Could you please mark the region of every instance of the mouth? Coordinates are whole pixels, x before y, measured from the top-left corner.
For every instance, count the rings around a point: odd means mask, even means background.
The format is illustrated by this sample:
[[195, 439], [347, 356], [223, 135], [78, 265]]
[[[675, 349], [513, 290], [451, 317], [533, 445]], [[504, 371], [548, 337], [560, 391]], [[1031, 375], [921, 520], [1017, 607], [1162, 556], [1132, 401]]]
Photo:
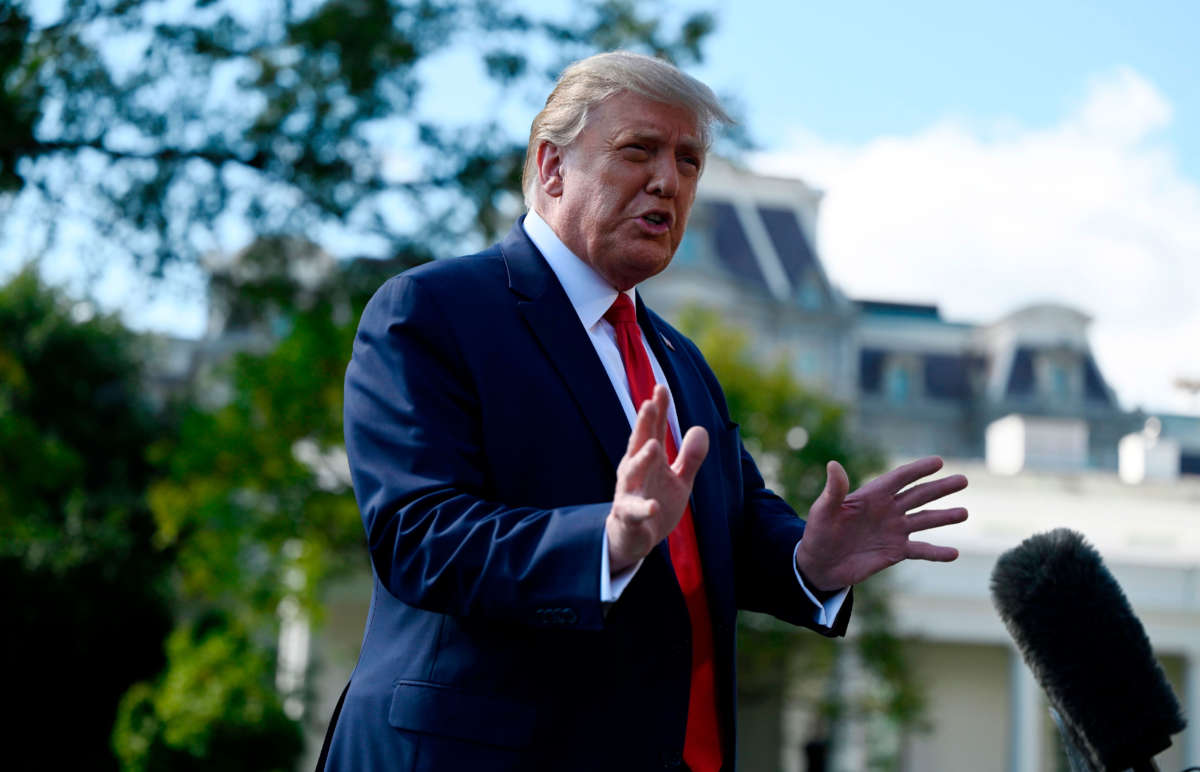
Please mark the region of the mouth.
[[670, 229], [673, 219], [669, 212], [662, 210], [651, 210], [640, 215], [638, 219], [646, 228], [653, 232], [658, 233], [665, 232]]

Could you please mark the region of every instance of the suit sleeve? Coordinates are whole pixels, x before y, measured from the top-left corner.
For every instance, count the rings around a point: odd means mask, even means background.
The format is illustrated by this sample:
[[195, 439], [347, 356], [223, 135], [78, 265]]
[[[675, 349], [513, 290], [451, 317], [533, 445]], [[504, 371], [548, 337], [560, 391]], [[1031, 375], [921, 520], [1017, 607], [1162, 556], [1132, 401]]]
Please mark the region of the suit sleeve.
[[819, 626], [814, 619], [816, 606], [799, 584], [794, 572], [794, 550], [804, 531], [804, 522], [787, 502], [767, 488], [750, 454], [742, 447], [742, 465], [746, 499], [743, 533], [735, 559], [739, 607], [768, 613], [784, 621], [811, 629], [827, 637], [844, 636], [853, 604], [853, 591], [846, 599], [830, 627]]
[[389, 281], [374, 296], [363, 313], [346, 376], [344, 430], [355, 492], [365, 527], [372, 565], [381, 583], [402, 602], [422, 609], [460, 616], [477, 616], [530, 625], [595, 629], [603, 626], [599, 587], [602, 535], [610, 503], [548, 509], [513, 506], [484, 498], [489, 473], [481, 439], [482, 423], [478, 393], [467, 367], [466, 352], [439, 299], [417, 279], [404, 274]]

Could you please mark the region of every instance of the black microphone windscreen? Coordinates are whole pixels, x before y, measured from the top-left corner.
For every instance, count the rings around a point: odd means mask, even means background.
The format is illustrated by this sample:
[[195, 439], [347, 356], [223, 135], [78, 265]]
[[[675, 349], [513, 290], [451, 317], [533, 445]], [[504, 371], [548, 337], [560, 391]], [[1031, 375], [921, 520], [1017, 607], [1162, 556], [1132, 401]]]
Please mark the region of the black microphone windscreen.
[[1152, 652], [1148, 637], [1117, 582], [1104, 565], [1099, 553], [1079, 534], [1064, 528], [1033, 536], [999, 557], [991, 577], [992, 600], [1024, 658], [1065, 725], [1065, 732], [1096, 770], [1124, 770], [1146, 761], [1171, 745], [1170, 736], [1185, 728], [1180, 706]]

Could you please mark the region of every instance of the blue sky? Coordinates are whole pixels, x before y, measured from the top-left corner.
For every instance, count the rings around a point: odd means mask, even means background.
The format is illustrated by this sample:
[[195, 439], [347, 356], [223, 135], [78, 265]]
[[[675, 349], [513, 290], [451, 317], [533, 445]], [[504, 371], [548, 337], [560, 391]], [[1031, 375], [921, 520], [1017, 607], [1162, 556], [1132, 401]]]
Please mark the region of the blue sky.
[[712, 6], [720, 19], [704, 67], [694, 72], [720, 91], [735, 94], [746, 106], [747, 122], [761, 142], [772, 148], [796, 124], [845, 142], [861, 142], [884, 134], [913, 133], [941, 117], [956, 116], [977, 121], [1012, 120], [1035, 126], [1056, 122], [1081, 96], [1088, 80], [1122, 67], [1133, 68], [1165, 94], [1175, 107], [1174, 122], [1165, 132], [1179, 152], [1183, 168], [1194, 177], [1200, 176], [1200, 51], [1195, 39], [1200, 29], [1200, 2], [1088, 2], [1011, 0], [1004, 3], [944, 2], [766, 2], [721, 0]]

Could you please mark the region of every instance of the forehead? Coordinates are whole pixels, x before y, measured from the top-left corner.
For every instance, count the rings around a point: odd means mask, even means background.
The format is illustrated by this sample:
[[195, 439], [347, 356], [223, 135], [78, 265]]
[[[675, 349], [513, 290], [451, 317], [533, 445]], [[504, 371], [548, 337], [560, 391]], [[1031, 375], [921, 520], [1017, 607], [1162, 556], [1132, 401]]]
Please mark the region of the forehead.
[[613, 139], [624, 135], [642, 136], [694, 145], [702, 150], [697, 115], [687, 108], [652, 100], [631, 92], [622, 92], [607, 99], [590, 109], [584, 131], [606, 139]]

